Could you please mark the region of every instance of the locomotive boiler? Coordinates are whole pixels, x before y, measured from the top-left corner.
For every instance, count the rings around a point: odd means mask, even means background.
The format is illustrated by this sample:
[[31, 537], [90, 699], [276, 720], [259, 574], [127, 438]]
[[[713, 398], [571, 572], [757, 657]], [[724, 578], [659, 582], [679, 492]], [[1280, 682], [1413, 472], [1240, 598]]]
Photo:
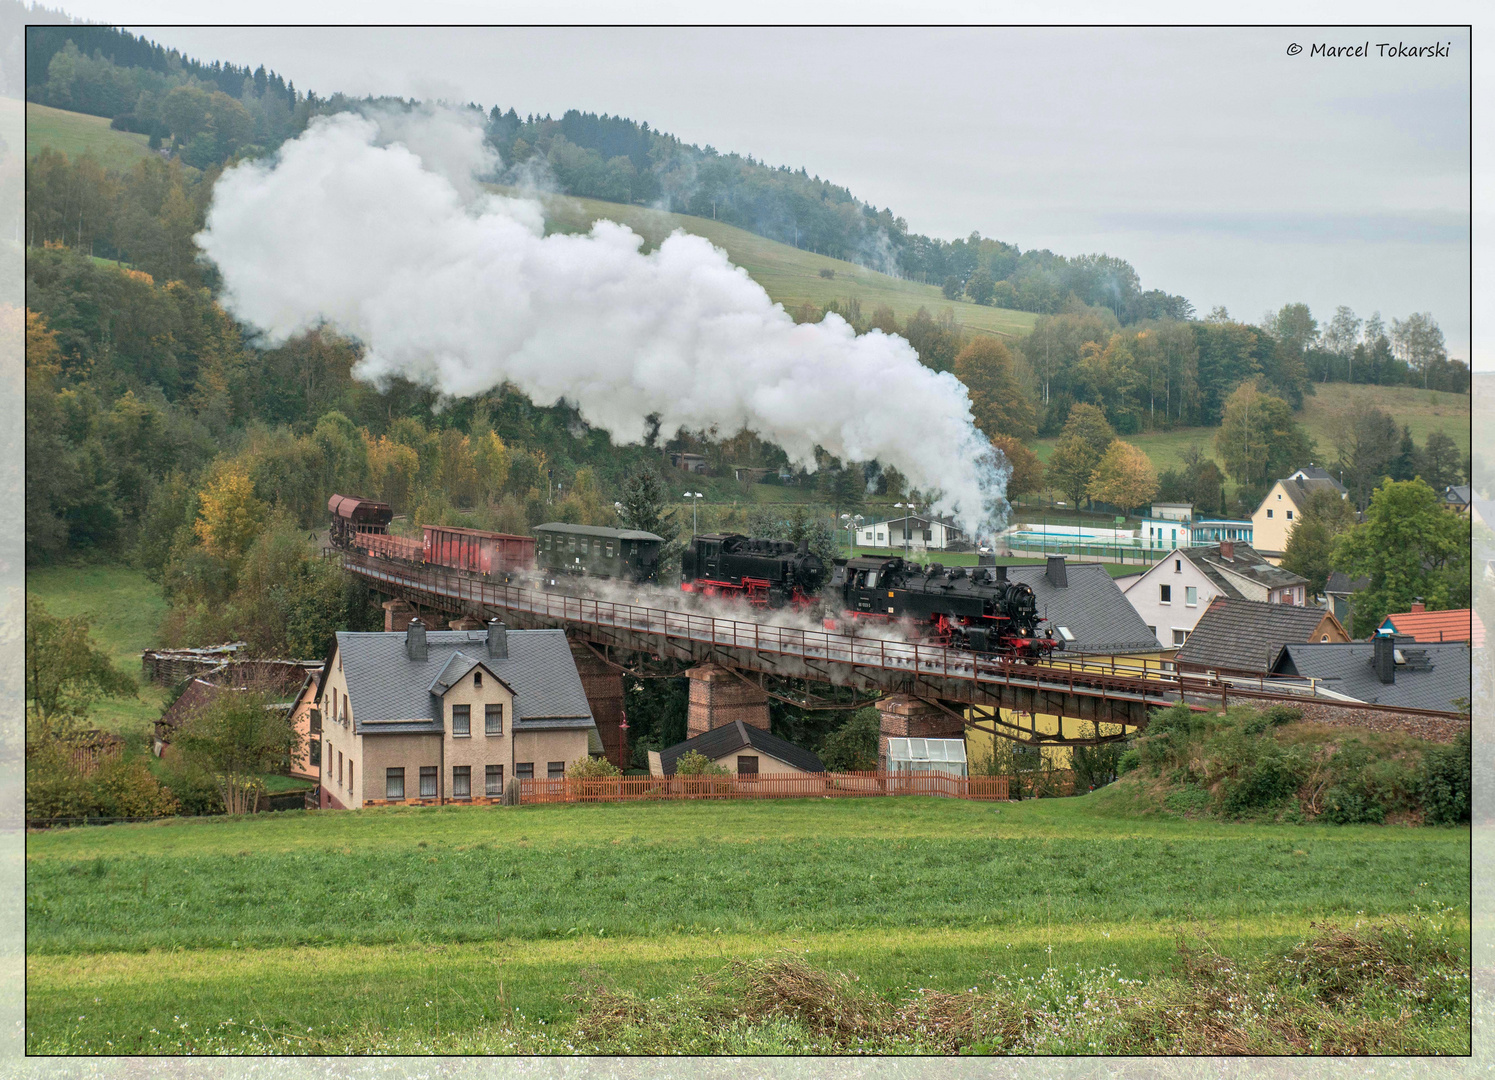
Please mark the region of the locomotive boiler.
[[917, 634], [942, 644], [979, 653], [996, 653], [1036, 660], [1064, 646], [1042, 623], [1033, 591], [1028, 585], [1007, 579], [1006, 566], [945, 567], [937, 563], [922, 567], [899, 558], [864, 557], [837, 561], [829, 590], [842, 606], [846, 620], [869, 620], [902, 623]]
[[807, 606], [828, 578], [824, 561], [809, 551], [806, 542], [750, 538], [737, 534], [699, 534], [682, 554], [682, 591], [704, 595], [742, 598], [756, 606], [777, 609], [786, 605]]

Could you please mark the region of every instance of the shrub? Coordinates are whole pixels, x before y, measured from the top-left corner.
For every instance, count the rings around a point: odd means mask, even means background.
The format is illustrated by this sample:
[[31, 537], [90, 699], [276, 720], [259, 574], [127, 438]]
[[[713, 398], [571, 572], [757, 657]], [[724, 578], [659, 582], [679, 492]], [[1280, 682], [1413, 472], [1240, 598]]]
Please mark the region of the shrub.
[[33, 754], [27, 761], [26, 790], [26, 814], [31, 818], [98, 817], [156, 817], [176, 814], [179, 803], [171, 790], [160, 783], [144, 762], [137, 760], [105, 762], [92, 773], [84, 773], [75, 768], [61, 748], [49, 747]]
[[1471, 819], [1471, 731], [1466, 728], [1452, 745], [1429, 748], [1424, 754], [1418, 786], [1426, 824], [1445, 825], [1468, 823]]
[[179, 805], [178, 812], [183, 815], [196, 816], [219, 814], [225, 809], [220, 790], [212, 775], [200, 767], [178, 761], [163, 770], [162, 780], [176, 798]]
[[1305, 779], [1309, 770], [1309, 763], [1300, 753], [1280, 751], [1271, 743], [1273, 751], [1265, 754], [1226, 787], [1222, 807], [1227, 813], [1239, 813], [1271, 807], [1294, 795]]
[[1142, 764], [1141, 755], [1137, 748], [1129, 748], [1119, 756], [1117, 764], [1117, 775], [1125, 775], [1139, 768]]
[[819, 754], [828, 772], [872, 771], [877, 768], [880, 731], [880, 715], [874, 707], [868, 707], [859, 710], [837, 729], [825, 736]]
[[726, 768], [716, 763], [697, 751], [693, 750], [680, 756], [676, 761], [676, 775], [689, 776], [728, 776], [732, 774]]
[[1165, 797], [1164, 804], [1167, 809], [1180, 813], [1201, 812], [1207, 809], [1211, 800], [1210, 794], [1206, 789], [1193, 785], [1186, 785], [1168, 793]]
[[566, 775], [568, 779], [606, 779], [619, 777], [622, 773], [620, 769], [604, 757], [588, 757], [574, 762], [566, 769]]
[[1357, 784], [1344, 784], [1332, 787], [1325, 793], [1322, 819], [1335, 824], [1384, 823], [1385, 810], [1376, 802]]
[[1271, 726], [1281, 726], [1300, 721], [1303, 715], [1301, 709], [1294, 708], [1289, 706], [1278, 704], [1270, 707], [1261, 714]]

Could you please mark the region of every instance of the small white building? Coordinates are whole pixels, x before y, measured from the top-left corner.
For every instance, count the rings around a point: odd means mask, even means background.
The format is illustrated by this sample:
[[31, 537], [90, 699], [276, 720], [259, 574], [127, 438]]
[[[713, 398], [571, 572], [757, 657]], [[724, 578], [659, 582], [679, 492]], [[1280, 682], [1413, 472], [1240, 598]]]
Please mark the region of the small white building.
[[913, 515], [862, 525], [856, 532], [857, 546], [871, 548], [904, 549], [920, 552], [950, 550], [952, 545], [966, 543], [967, 535], [952, 521], [942, 517]]

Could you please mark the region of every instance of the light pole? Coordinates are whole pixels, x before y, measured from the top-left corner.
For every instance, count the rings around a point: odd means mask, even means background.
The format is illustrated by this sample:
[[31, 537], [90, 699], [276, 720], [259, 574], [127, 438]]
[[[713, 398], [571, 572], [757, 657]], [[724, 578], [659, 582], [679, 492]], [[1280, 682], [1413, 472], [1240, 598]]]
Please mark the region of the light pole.
[[915, 503], [895, 503], [895, 508], [905, 508], [908, 512], [903, 517], [903, 528], [905, 543], [905, 559], [910, 558], [911, 534], [910, 518], [917, 508]]
[[862, 515], [851, 515], [847, 513], [842, 513], [839, 518], [847, 522], [848, 536], [848, 553], [851, 558], [855, 558], [854, 532], [865, 519]]
[[693, 541], [695, 537], [697, 529], [697, 514], [698, 500], [704, 498], [703, 493], [689, 492], [685, 492], [682, 497], [691, 500], [692, 509]]

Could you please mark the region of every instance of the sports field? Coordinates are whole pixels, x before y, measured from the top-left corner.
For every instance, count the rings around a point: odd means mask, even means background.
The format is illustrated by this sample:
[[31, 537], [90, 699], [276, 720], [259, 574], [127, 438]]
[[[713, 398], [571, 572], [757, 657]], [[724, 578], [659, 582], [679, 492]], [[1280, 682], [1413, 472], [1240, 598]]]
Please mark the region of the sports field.
[[[1468, 963], [1468, 830], [1234, 825], [1135, 815], [1135, 807], [1103, 792], [1077, 799], [995, 804], [919, 799], [307, 812], [57, 831], [27, 838], [27, 1050], [52, 1053], [595, 1050], [798, 1050], [843, 1046], [812, 1021], [786, 1013], [724, 1032], [675, 1017], [676, 1035], [615, 1031], [604, 1023], [608, 1002], [664, 1000], [729, 976], [787, 964], [885, 1003], [929, 990], [956, 995], [1009, 979], [1038, 994], [1044, 977], [1103, 987], [1177, 987], [1181, 939], [1200, 939], [1237, 964], [1267, 963], [1314, 933], [1310, 922], [1438, 918], [1415, 932], [1461, 964]], [[1467, 1021], [1436, 1014], [1409, 1026], [1417, 1046], [1467, 1047]], [[932, 1047], [917, 1037], [882, 1049]]]

